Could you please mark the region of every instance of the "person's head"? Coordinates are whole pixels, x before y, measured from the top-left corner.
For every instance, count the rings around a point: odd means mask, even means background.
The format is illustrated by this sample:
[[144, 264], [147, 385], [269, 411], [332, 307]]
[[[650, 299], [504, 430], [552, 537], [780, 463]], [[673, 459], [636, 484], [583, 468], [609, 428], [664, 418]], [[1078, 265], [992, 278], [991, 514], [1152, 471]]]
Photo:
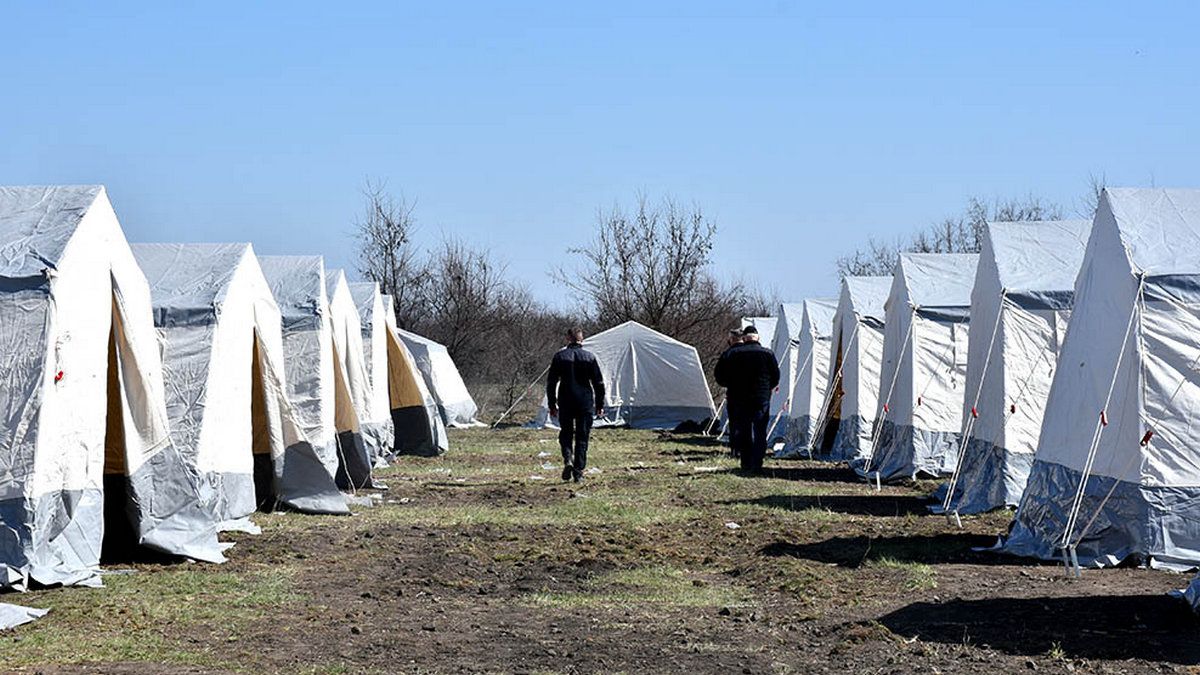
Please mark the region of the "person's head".
[[743, 337], [742, 331], [738, 329], [734, 329], [729, 331], [727, 338], [728, 345], [733, 346], [742, 343]]
[[742, 333], [743, 336], [742, 341], [748, 343], [757, 343], [759, 340], [759, 335], [756, 327], [752, 325], [749, 325], [743, 328]]
[[567, 344], [577, 344], [582, 343], [584, 336], [584, 331], [579, 326], [573, 326], [568, 328], [565, 334]]

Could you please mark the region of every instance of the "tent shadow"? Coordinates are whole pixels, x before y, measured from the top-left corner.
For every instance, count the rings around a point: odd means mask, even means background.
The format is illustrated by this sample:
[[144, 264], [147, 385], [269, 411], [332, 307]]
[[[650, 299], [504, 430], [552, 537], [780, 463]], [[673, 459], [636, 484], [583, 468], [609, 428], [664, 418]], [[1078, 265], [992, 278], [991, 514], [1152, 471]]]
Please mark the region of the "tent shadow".
[[829, 465], [827, 466], [774, 466], [765, 468], [763, 473], [766, 477], [784, 480], [796, 481], [833, 482], [848, 483], [861, 485], [863, 482], [855, 471], [845, 466]]
[[995, 543], [995, 536], [961, 533], [887, 537], [837, 537], [819, 542], [805, 544], [777, 541], [760, 549], [758, 554], [769, 557], [790, 557], [854, 568], [883, 559], [899, 562], [927, 564], [968, 563], [1010, 564], [1030, 565], [1029, 561], [1001, 556], [971, 549], [990, 546]]
[[660, 442], [700, 447], [710, 448], [724, 452], [728, 451], [727, 447], [716, 436], [707, 436], [699, 433], [695, 434], [677, 434], [673, 432], [659, 432], [658, 436], [656, 440]]
[[1200, 645], [1195, 638], [1200, 622], [1182, 601], [1164, 595], [1105, 595], [1085, 597], [992, 598], [973, 600], [953, 600], [943, 603], [917, 602], [881, 617], [878, 621], [894, 634], [924, 641], [958, 645], [968, 643], [987, 646], [1007, 654], [1029, 656], [1060, 652], [1065, 659], [1120, 659], [1141, 658], [1184, 665], [1200, 664]]
[[752, 499], [727, 500], [719, 503], [732, 505], [737, 504], [758, 506], [797, 512], [815, 509], [848, 515], [861, 515], [891, 517], [914, 515], [928, 515], [928, 500], [922, 497], [906, 495], [817, 495], [813, 496], [769, 495]]
[[[706, 461], [725, 458], [729, 454], [721, 449], [705, 450], [694, 449], [682, 450], [675, 450], [664, 450], [658, 454], [661, 456], [683, 461]], [[729, 472], [733, 469], [724, 472]]]

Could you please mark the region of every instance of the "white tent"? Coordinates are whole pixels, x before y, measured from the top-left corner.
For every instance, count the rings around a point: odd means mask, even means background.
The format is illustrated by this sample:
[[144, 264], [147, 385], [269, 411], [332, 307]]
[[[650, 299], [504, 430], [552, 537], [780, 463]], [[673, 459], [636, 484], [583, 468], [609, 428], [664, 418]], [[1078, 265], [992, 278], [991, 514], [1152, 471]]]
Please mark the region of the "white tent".
[[793, 351], [797, 358], [790, 394], [779, 414], [780, 418], [777, 429], [782, 426], [785, 445], [778, 457], [794, 457], [807, 455], [825, 398], [829, 378], [830, 340], [836, 306], [836, 299], [807, 299], [802, 302], [801, 326], [796, 345]]
[[384, 317], [383, 297], [376, 282], [357, 282], [348, 284], [350, 293], [357, 307], [364, 350], [364, 365], [367, 375], [366, 407], [361, 417], [364, 428], [364, 435], [379, 437], [373, 440], [379, 444], [375, 455], [380, 460], [394, 453], [395, 428], [392, 421], [388, 385], [388, 338], [386, 321], [375, 319]]
[[[794, 385], [798, 367], [801, 361], [798, 356], [799, 346], [799, 338], [802, 328], [804, 308], [803, 303], [781, 303], [777, 316], [777, 320], [772, 343], [761, 343], [771, 348], [778, 360], [780, 372], [780, 384], [772, 395], [769, 408], [770, 418], [774, 422], [784, 413]], [[777, 428], [772, 435], [772, 441], [782, 438], [785, 428]]]
[[[586, 338], [582, 346], [595, 355], [604, 378], [606, 391], [605, 418], [598, 425], [625, 425], [635, 429], [673, 429], [686, 422], [701, 423], [714, 417], [715, 411], [702, 364], [695, 348], [633, 321], [629, 321]], [[536, 424], [548, 424], [544, 397]]]
[[1074, 282], [1082, 262], [1090, 224], [1087, 220], [1040, 222], [990, 223], [986, 229], [973, 291], [963, 425], [958, 468], [949, 483], [941, 506], [963, 514], [978, 513], [1005, 506], [1016, 506], [1022, 494], [1040, 434], [1045, 407], [1073, 301]]
[[100, 550], [139, 544], [169, 553], [210, 561], [222, 561], [214, 521], [199, 505], [198, 480], [171, 443], [163, 388], [162, 369], [146, 281], [133, 258], [104, 188], [100, 186], [0, 187], [0, 358], [5, 378], [0, 397], [0, 587], [24, 588], [31, 579], [41, 584], [99, 584]]
[[870, 456], [855, 467], [882, 480], [910, 479], [920, 474], [934, 477], [950, 473], [955, 466], [961, 426], [968, 344], [970, 297], [979, 256], [975, 254], [938, 254], [900, 253], [886, 306], [885, 335], [880, 385], [880, 400]]
[[132, 251], [149, 284], [156, 326], [162, 337], [167, 406], [173, 442], [201, 478], [203, 504], [222, 522], [244, 519], [258, 507], [272, 508], [277, 501], [297, 510], [321, 513], [348, 513], [345, 501], [308, 439], [287, 398], [281, 327], [281, 314], [250, 244], [133, 244]]
[[426, 338], [404, 330], [398, 330], [399, 335], [414, 357], [429, 390], [436, 400], [445, 425], [452, 427], [463, 427], [482, 426], [475, 418], [478, 409], [445, 346]]
[[320, 256], [259, 256], [260, 265], [279, 307], [282, 317], [284, 362], [289, 398], [307, 436], [327, 470], [334, 475], [340, 489], [371, 486], [371, 462], [361, 436], [358, 414], [351, 396], [351, 388], [334, 335], [334, 327], [327, 298], [324, 262]]
[[333, 330], [332, 334], [340, 365], [346, 375], [352, 402], [358, 417], [361, 437], [372, 465], [378, 464], [390, 452], [391, 432], [389, 420], [378, 418], [375, 413], [359, 311], [342, 269], [326, 269], [326, 287]]
[[446, 428], [435, 399], [429, 390], [412, 354], [399, 334], [391, 295], [382, 295], [387, 332], [388, 378], [389, 404], [396, 435], [394, 446], [397, 454], [407, 454], [433, 456], [446, 452], [449, 448]]
[[742, 317], [740, 324], [740, 328], [744, 328], [751, 325], [755, 327], [759, 335], [759, 340], [762, 345], [769, 347], [773, 346], [778, 319], [774, 317]]
[[1194, 566], [1200, 563], [1200, 430], [1194, 419], [1200, 407], [1200, 199], [1200, 190], [1109, 188], [1102, 194], [1075, 289], [1075, 302], [1046, 409], [1037, 452], [1015, 520], [1003, 551], [1049, 559], [1074, 550], [1081, 564], [1111, 564], [1131, 556], [1153, 566]]
[[892, 277], [851, 276], [843, 278], [830, 341], [830, 372], [822, 418], [812, 445], [814, 456], [827, 460], [853, 462], [864, 458], [869, 453], [873, 426], [878, 405], [884, 337], [885, 304], [892, 282]]

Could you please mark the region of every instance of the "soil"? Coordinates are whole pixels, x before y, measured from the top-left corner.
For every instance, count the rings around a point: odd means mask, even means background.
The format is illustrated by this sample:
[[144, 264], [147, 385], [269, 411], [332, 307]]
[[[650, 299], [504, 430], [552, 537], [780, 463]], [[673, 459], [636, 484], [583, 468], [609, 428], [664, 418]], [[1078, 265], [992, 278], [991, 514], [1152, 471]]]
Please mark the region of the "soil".
[[[241, 573], [268, 563], [300, 567], [293, 579], [295, 597], [228, 636], [216, 625], [164, 625], [166, 637], [183, 645], [220, 641], [224, 661], [254, 672], [710, 672], [729, 673], [1082, 672], [1123, 673], [1187, 670], [1200, 663], [1200, 624], [1183, 603], [1165, 594], [1186, 584], [1186, 577], [1142, 569], [1090, 570], [1073, 580], [1057, 565], [1008, 558], [975, 549], [991, 545], [1007, 520], [1003, 514], [964, 521], [963, 530], [926, 512], [928, 484], [873, 491], [844, 469], [807, 461], [775, 462], [767, 479], [732, 479], [721, 449], [700, 438], [644, 435], [624, 467], [605, 467], [604, 442], [621, 438], [616, 431], [599, 434], [594, 460], [605, 471], [581, 486], [467, 472], [466, 482], [426, 471], [407, 473], [409, 467], [429, 468], [421, 459], [386, 471], [389, 488], [375, 513], [349, 518], [313, 517], [300, 528], [272, 528], [268, 518], [261, 536], [240, 536], [222, 572]], [[443, 524], [386, 517], [406, 509], [482, 509], [494, 513], [550, 508], [612, 488], [634, 495], [642, 485], [667, 509], [678, 508], [691, 515], [620, 525], [593, 520], [544, 524], [502, 520]], [[597, 602], [597, 581], [627, 569], [675, 569], [701, 596], [696, 602], [637, 601], [643, 587], [622, 588]], [[111, 663], [31, 667], [37, 673], [195, 673], [220, 671], [208, 666]], [[732, 489], [722, 495], [691, 489], [717, 472]], [[469, 460], [477, 470], [499, 465], [505, 457], [483, 451]], [[469, 444], [477, 435], [460, 435], [453, 440]], [[526, 443], [525, 432], [505, 432]]]

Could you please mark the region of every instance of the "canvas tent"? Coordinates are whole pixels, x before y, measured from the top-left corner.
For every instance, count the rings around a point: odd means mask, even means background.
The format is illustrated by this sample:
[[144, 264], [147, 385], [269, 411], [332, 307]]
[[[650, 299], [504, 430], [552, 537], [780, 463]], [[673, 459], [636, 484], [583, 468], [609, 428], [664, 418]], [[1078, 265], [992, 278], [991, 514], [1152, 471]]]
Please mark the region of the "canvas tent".
[[748, 326], [753, 325], [759, 334], [759, 340], [762, 345], [769, 347], [773, 346], [777, 323], [778, 319], [774, 317], [742, 317], [739, 327], [743, 329]]
[[882, 481], [949, 474], [955, 466], [961, 425], [968, 342], [970, 296], [979, 255], [975, 254], [942, 254], [900, 253], [885, 310], [884, 343], [880, 385], [880, 403], [870, 456], [855, 468]]
[[409, 454], [431, 456], [442, 454], [450, 448], [445, 425], [435, 400], [428, 388], [412, 354], [399, 335], [391, 295], [382, 295], [387, 343], [389, 405], [395, 431], [394, 447], [397, 454]]
[[[713, 401], [699, 356], [695, 348], [633, 321], [629, 321], [586, 338], [582, 345], [595, 355], [604, 378], [606, 389], [605, 418], [596, 424], [625, 425], [635, 429], [673, 429], [686, 422], [701, 423], [716, 416]], [[544, 397], [536, 424], [550, 424]]]
[[763, 346], [770, 346], [778, 361], [780, 372], [780, 384], [772, 395], [769, 408], [772, 424], [777, 427], [772, 434], [772, 441], [782, 437], [786, 428], [774, 424], [775, 420], [780, 420], [783, 415], [794, 385], [798, 367], [802, 361], [798, 358], [800, 329], [803, 321], [804, 304], [799, 302], [781, 304], [778, 312], [773, 342], [769, 343], [763, 342]]
[[818, 422], [828, 386], [830, 349], [829, 344], [836, 304], [835, 299], [807, 299], [802, 302], [801, 325], [794, 351], [797, 358], [791, 391], [781, 411], [779, 425], [783, 427], [785, 446], [776, 456], [783, 457], [795, 457], [807, 454]]
[[350, 289], [345, 273], [339, 268], [326, 269], [326, 284], [333, 338], [340, 365], [347, 378], [351, 400], [357, 414], [360, 427], [360, 436], [372, 465], [379, 464], [385, 455], [389, 453], [391, 436], [390, 420], [375, 416], [374, 406], [359, 311]]
[[213, 562], [223, 560], [213, 519], [199, 506], [198, 482], [170, 441], [161, 365], [146, 281], [133, 258], [103, 186], [0, 187], [0, 358], [5, 376], [0, 392], [0, 559], [0, 587], [24, 588], [31, 580], [41, 584], [97, 584], [101, 549], [140, 544], [160, 551]]
[[1047, 405], [1038, 446], [1025, 491], [1003, 550], [1009, 553], [1051, 559], [1073, 552], [1081, 565], [1113, 564], [1130, 557], [1155, 567], [1188, 567], [1200, 564], [1200, 425], [1194, 422], [1200, 406], [1200, 216], [1200, 190], [1109, 188], [1102, 193], [1075, 288], [1075, 302]]
[[326, 469], [343, 489], [371, 486], [371, 462], [361, 436], [358, 414], [351, 396], [351, 388], [334, 334], [334, 327], [327, 298], [324, 262], [320, 256], [259, 256], [259, 262], [282, 315], [284, 366], [289, 398], [306, 435]]
[[404, 330], [398, 330], [399, 335], [412, 354], [430, 392], [436, 400], [445, 425], [452, 427], [464, 427], [481, 426], [475, 418], [478, 409], [445, 346], [426, 338]]
[[870, 450], [871, 434], [878, 404], [884, 338], [885, 302], [889, 294], [892, 281], [891, 277], [850, 276], [843, 278], [830, 340], [829, 377], [821, 421], [817, 428], [812, 448], [814, 456], [827, 460], [852, 462], [863, 459]]
[[388, 387], [388, 381], [387, 326], [384, 317], [383, 297], [376, 282], [357, 282], [348, 284], [350, 293], [358, 311], [363, 346], [364, 362], [367, 378], [366, 406], [362, 416], [364, 428], [372, 429], [371, 435], [380, 435], [375, 440], [379, 445], [375, 455], [381, 459], [394, 453], [395, 428], [392, 421]]
[[156, 326], [162, 339], [168, 414], [173, 442], [201, 479], [202, 502], [221, 522], [239, 521], [259, 508], [271, 509], [278, 502], [300, 511], [323, 513], [348, 513], [345, 501], [306, 435], [287, 398], [280, 312], [250, 244], [133, 244], [132, 251], [149, 284]]
[[957, 470], [950, 480], [939, 508], [963, 514], [978, 513], [1005, 506], [1018, 505], [1037, 446], [1048, 396], [1073, 301], [1075, 279], [1081, 266], [1090, 224], [1087, 220], [987, 224], [973, 290], [962, 437]]

